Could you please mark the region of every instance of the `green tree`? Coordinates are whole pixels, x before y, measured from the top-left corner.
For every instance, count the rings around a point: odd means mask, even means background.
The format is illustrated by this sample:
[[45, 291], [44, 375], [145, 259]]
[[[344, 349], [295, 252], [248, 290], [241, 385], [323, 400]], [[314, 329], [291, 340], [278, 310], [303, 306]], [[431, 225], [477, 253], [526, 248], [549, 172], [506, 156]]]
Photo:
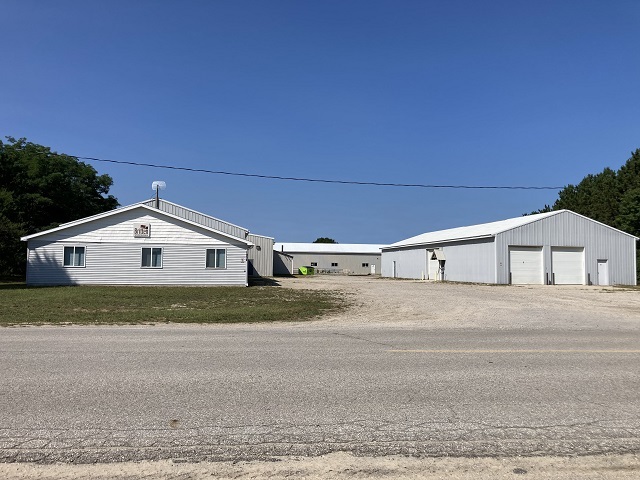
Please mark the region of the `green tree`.
[[[541, 213], [555, 210], [568, 209], [624, 231], [633, 235], [640, 237], [640, 149], [637, 149], [617, 172], [607, 167], [600, 173], [587, 175], [578, 185], [568, 185], [559, 192], [558, 198], [550, 208], [547, 204], [543, 209], [531, 213]], [[637, 276], [640, 280], [640, 269]], [[640, 258], [640, 248], [637, 256]]]
[[321, 243], [336, 244], [339, 243], [334, 240], [334, 239], [327, 237], [319, 237], [312, 243]]
[[109, 175], [99, 175], [93, 167], [82, 162], [74, 157], [53, 152], [47, 147], [29, 142], [23, 138], [6, 137], [7, 142], [0, 142], [0, 275], [24, 275], [26, 261], [24, 245], [18, 240], [21, 236], [52, 228], [62, 223], [110, 210], [118, 206], [118, 200], [108, 193], [113, 181]]

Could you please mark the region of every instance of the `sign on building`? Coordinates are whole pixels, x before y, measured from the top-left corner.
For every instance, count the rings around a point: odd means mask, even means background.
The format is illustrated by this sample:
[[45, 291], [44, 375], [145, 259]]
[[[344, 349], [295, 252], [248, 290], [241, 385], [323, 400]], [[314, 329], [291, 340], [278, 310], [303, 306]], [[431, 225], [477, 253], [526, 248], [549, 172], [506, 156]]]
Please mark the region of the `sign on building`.
[[134, 237], [137, 238], [149, 238], [150, 236], [150, 224], [139, 224], [134, 226]]

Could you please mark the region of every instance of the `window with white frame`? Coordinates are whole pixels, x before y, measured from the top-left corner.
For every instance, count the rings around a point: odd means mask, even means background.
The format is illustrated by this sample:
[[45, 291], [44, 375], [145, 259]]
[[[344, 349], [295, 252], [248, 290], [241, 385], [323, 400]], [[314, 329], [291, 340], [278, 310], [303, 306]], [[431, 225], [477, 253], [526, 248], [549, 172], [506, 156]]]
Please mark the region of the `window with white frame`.
[[317, 267], [317, 262], [311, 262], [311, 266], [316, 267]]
[[362, 267], [369, 267], [369, 263], [362, 263]]
[[64, 246], [63, 265], [66, 267], [85, 267], [85, 246]]
[[218, 248], [216, 249], [206, 249], [206, 268], [226, 269], [226, 249]]
[[334, 263], [336, 262], [330, 264], [332, 265], [330, 266], [334, 267], [338, 267], [338, 263]]
[[162, 248], [156, 247], [142, 247], [141, 264], [141, 268], [162, 268]]

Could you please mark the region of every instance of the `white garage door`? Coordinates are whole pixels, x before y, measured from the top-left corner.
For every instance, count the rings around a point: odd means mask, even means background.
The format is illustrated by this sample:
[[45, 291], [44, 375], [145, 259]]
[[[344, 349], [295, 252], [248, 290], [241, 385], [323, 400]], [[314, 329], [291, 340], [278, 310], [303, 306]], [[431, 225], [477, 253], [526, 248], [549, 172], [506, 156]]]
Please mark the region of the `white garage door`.
[[509, 248], [511, 284], [543, 284], [543, 264], [542, 247], [527, 247], [513, 246]]
[[566, 284], [578, 284], [580, 285], [585, 283], [584, 268], [584, 261], [583, 248], [563, 247], [552, 247], [551, 250], [553, 279], [555, 284], [559, 285]]

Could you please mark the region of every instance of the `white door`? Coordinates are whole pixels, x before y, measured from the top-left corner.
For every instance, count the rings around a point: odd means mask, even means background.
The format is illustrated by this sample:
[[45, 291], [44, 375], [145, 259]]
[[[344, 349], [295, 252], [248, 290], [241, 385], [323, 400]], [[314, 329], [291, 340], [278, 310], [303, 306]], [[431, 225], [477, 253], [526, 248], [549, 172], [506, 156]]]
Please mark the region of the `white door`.
[[609, 285], [608, 262], [605, 258], [604, 260], [598, 259], [597, 262], [597, 273], [598, 285]]
[[551, 252], [553, 283], [557, 285], [581, 285], [585, 283], [584, 266], [584, 249], [573, 247], [552, 247]]
[[433, 250], [427, 250], [427, 278], [430, 280], [437, 280], [438, 276], [439, 267], [439, 263], [437, 259], [432, 259], [433, 254]]
[[375, 264], [371, 264], [370, 267], [370, 272], [373, 276], [376, 272], [376, 268]]
[[509, 248], [509, 260], [511, 279], [511, 284], [543, 284], [543, 264], [542, 247], [533, 247], [513, 246]]

